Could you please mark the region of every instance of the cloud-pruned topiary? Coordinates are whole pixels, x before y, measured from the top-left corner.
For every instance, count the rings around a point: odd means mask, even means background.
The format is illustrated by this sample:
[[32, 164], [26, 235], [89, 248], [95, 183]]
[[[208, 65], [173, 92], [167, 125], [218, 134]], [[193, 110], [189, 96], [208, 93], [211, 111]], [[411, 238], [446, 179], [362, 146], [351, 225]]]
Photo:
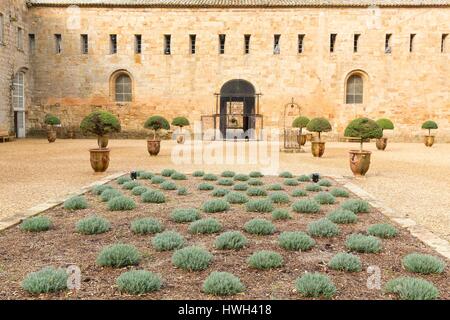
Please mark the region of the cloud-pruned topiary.
[[122, 273], [117, 279], [116, 283], [120, 292], [136, 295], [143, 294], [160, 290], [162, 285], [162, 281], [160, 276], [154, 273], [144, 270], [133, 270]]
[[341, 205], [341, 209], [349, 210], [355, 213], [365, 213], [369, 212], [370, 209], [369, 204], [367, 201], [358, 199], [351, 199], [344, 201]]
[[280, 173], [279, 176], [279, 177], [284, 178], [292, 178], [294, 177], [292, 173], [288, 171], [284, 171]]
[[192, 175], [192, 176], [197, 177], [203, 177], [204, 173], [205, 175], [204, 171], [200, 170], [197, 170], [193, 172]]
[[269, 195], [269, 198], [272, 202], [281, 204], [290, 202], [290, 199], [288, 194], [282, 191], [275, 191]]
[[259, 179], [255, 178], [250, 178], [247, 183], [249, 184], [247, 185], [255, 186], [259, 186], [264, 185], [263, 181]]
[[213, 255], [205, 249], [197, 246], [189, 246], [175, 251], [172, 257], [172, 261], [173, 265], [179, 268], [190, 271], [198, 271], [206, 269], [211, 263], [213, 258]]
[[316, 200], [308, 199], [303, 199], [305, 200], [300, 200], [296, 202], [292, 205], [292, 208], [295, 212], [300, 213], [316, 213], [320, 211], [320, 204], [315, 201]]
[[351, 121], [345, 129], [344, 136], [349, 137], [360, 138], [360, 150], [363, 151], [363, 144], [364, 140], [368, 139], [381, 138], [383, 134], [382, 128], [374, 121], [368, 118], [362, 117], [363, 118], [358, 118]]
[[132, 195], [136, 195], [137, 196], [142, 194], [148, 191], [149, 189], [147, 187], [143, 186], [138, 186], [134, 187], [131, 191]]
[[214, 244], [215, 248], [222, 250], [235, 249], [240, 249], [244, 247], [248, 243], [247, 239], [241, 232], [237, 231], [227, 231], [218, 236], [215, 240]]
[[110, 230], [110, 226], [111, 228], [110, 222], [106, 219], [102, 217], [94, 215], [91, 215], [91, 216], [84, 218], [80, 220], [76, 223], [75, 228], [76, 232], [87, 235], [98, 234], [104, 233]]
[[269, 199], [259, 199], [255, 200], [249, 200], [246, 204], [246, 211], [249, 212], [258, 212], [262, 213], [266, 212], [270, 212], [274, 209], [272, 201]]
[[152, 240], [152, 244], [156, 251], [168, 251], [180, 248], [184, 246], [185, 242], [185, 240], [182, 235], [175, 231], [168, 230], [157, 234]]
[[174, 172], [170, 177], [172, 178], [170, 179], [177, 180], [187, 180], [187, 176], [185, 174], [178, 172]]
[[107, 189], [103, 191], [100, 196], [101, 201], [106, 202], [116, 197], [123, 196], [123, 195], [119, 190], [113, 189]]
[[154, 218], [139, 218], [141, 219], [136, 219], [131, 222], [131, 230], [133, 233], [142, 235], [158, 233], [162, 231], [163, 231], [164, 228], [160, 221]]
[[283, 186], [282, 188], [281, 184], [272, 184], [268, 186], [267, 189], [267, 190], [274, 191], [278, 191], [283, 190]]
[[74, 211], [75, 210], [86, 209], [88, 206], [88, 204], [85, 197], [83, 196], [75, 196], [68, 199], [64, 202], [64, 208], [68, 210]]
[[349, 197], [349, 192], [346, 190], [342, 188], [332, 188], [330, 191], [331, 194], [335, 197]]
[[197, 187], [198, 190], [205, 191], [209, 191], [214, 189], [214, 185], [213, 185], [209, 183], [203, 182], [204, 183], [200, 183]]
[[122, 184], [122, 188], [127, 190], [131, 190], [135, 187], [139, 186], [140, 185], [138, 181], [134, 180], [130, 181], [129, 181]]
[[276, 252], [272, 251], [265, 250], [261, 250], [254, 253], [247, 259], [248, 264], [253, 268], [264, 270], [281, 267], [283, 265], [284, 261], [282, 256]]
[[136, 265], [140, 262], [141, 258], [141, 254], [135, 246], [128, 244], [115, 244], [104, 247], [99, 254], [95, 262], [100, 266], [107, 266], [119, 268], [132, 265]]
[[32, 294], [36, 294], [54, 292], [62, 291], [67, 289], [67, 283], [68, 275], [64, 269], [60, 268], [56, 269], [52, 267], [45, 267], [38, 271], [29, 273], [21, 283], [21, 287], [28, 292]]
[[247, 195], [250, 196], [267, 196], [267, 193], [265, 189], [257, 187], [251, 187], [247, 189]]
[[269, 235], [274, 233], [276, 229], [274, 225], [268, 220], [264, 219], [255, 218], [245, 223], [244, 228], [245, 231], [251, 234], [264, 235]]
[[234, 185], [233, 189], [236, 191], [244, 191], [248, 189], [248, 185], [245, 183], [239, 183], [235, 185]]
[[320, 237], [330, 237], [337, 236], [340, 232], [339, 228], [336, 224], [325, 218], [309, 223], [307, 228], [308, 232], [311, 236]]
[[305, 190], [301, 189], [294, 189], [291, 194], [294, 197], [303, 197], [307, 196], [307, 192]]
[[296, 179], [292, 178], [288, 178], [284, 180], [284, 185], [289, 186], [295, 186], [299, 185], [299, 183]]
[[98, 110], [93, 112], [87, 116], [83, 119], [80, 125], [81, 132], [85, 135], [89, 134], [93, 134], [97, 136], [104, 136], [110, 133], [115, 132], [121, 132], [121, 126], [118, 118], [111, 113], [106, 111]]
[[236, 173], [234, 171], [226, 170], [227, 171], [223, 171], [221, 174], [222, 177], [230, 178], [234, 177]]
[[310, 120], [306, 127], [308, 131], [313, 132], [318, 132], [318, 137], [320, 141], [322, 131], [323, 132], [328, 132], [332, 130], [332, 128], [330, 122], [326, 119], [322, 117], [317, 117], [319, 118], [314, 118]]
[[324, 187], [330, 187], [332, 184], [330, 180], [326, 179], [321, 179], [320, 181], [319, 179], [318, 185]]
[[247, 196], [243, 194], [236, 191], [232, 192], [230, 192], [225, 196], [225, 200], [230, 203], [233, 204], [240, 204], [248, 202], [249, 200]]
[[245, 181], [249, 180], [249, 176], [245, 174], [236, 174], [233, 179], [236, 181]]
[[347, 237], [345, 244], [347, 249], [357, 252], [364, 253], [376, 253], [380, 252], [382, 247], [381, 245], [381, 241], [377, 238], [373, 236], [368, 236], [361, 234], [352, 234]]
[[254, 178], [260, 178], [264, 176], [261, 172], [257, 171], [253, 171], [249, 173], [249, 177]]
[[319, 192], [314, 198], [314, 200], [320, 204], [334, 204], [336, 200], [334, 196], [330, 193], [326, 192]]
[[357, 220], [357, 215], [351, 211], [342, 209], [338, 209], [331, 212], [327, 215], [327, 219], [335, 223], [342, 224], [346, 224], [355, 223]]
[[380, 223], [382, 224], [375, 224], [368, 227], [367, 231], [369, 235], [375, 236], [381, 238], [390, 238], [394, 237], [398, 234], [398, 230], [393, 226], [389, 224], [385, 223]]
[[231, 207], [230, 206], [228, 202], [222, 199], [211, 199], [213, 200], [208, 200], [204, 202], [202, 206], [202, 210], [205, 212], [210, 213], [222, 212], [227, 210]]
[[310, 183], [312, 184], [308, 184], [305, 186], [305, 190], [307, 191], [314, 192], [318, 192], [322, 190], [322, 187], [315, 183]]
[[176, 173], [176, 170], [174, 169], [166, 168], [161, 171], [161, 176], [166, 177], [171, 177], [172, 174]]
[[203, 176], [203, 180], [210, 181], [214, 181], [218, 180], [218, 179], [217, 175], [210, 173], [205, 174]]
[[200, 214], [197, 209], [193, 208], [177, 208], [172, 211], [170, 217], [172, 221], [181, 223], [190, 222], [200, 219]]
[[292, 217], [289, 212], [288, 210], [282, 209], [276, 209], [272, 211], [272, 219], [275, 220], [283, 220], [292, 219]]
[[155, 176], [152, 177], [150, 181], [151, 181], [152, 184], [160, 184], [164, 182], [165, 181], [164, 177], [155, 175]]
[[212, 218], [207, 218], [192, 222], [189, 227], [189, 232], [195, 234], [210, 234], [219, 232], [222, 230], [222, 226], [220, 222], [216, 219]]
[[166, 190], [177, 190], [177, 186], [174, 182], [170, 181], [164, 181], [164, 182], [160, 184], [161, 189]]
[[52, 222], [51, 221], [48, 217], [42, 216], [34, 216], [36, 217], [31, 217], [26, 219], [21, 222], [20, 227], [21, 230], [31, 232], [40, 232], [49, 230], [52, 226]]
[[338, 253], [329, 261], [328, 265], [331, 269], [340, 271], [353, 272], [358, 272], [362, 270], [361, 266], [361, 262], [359, 257], [355, 255], [348, 253]]
[[158, 190], [149, 190], [141, 195], [141, 201], [145, 203], [164, 203], [166, 202], [166, 198], [163, 192], [162, 192]]
[[400, 299], [405, 300], [433, 300], [439, 298], [439, 290], [430, 282], [426, 280], [420, 278], [408, 277], [400, 277], [389, 281], [384, 288], [387, 293], [393, 293], [398, 295]]
[[152, 131], [153, 135], [153, 140], [155, 140], [157, 135], [161, 129], [165, 130], [169, 130], [170, 129], [170, 125], [168, 121], [164, 117], [157, 115], [155, 115], [150, 117], [146, 120], [144, 124], [144, 128], [149, 129]]
[[296, 289], [298, 293], [305, 297], [312, 297], [317, 298], [322, 296], [329, 299], [336, 293], [336, 288], [335, 286], [328, 276], [320, 273], [312, 273], [308, 272], [297, 279], [295, 285]]
[[113, 211], [120, 211], [131, 210], [135, 208], [136, 208], [136, 204], [134, 200], [128, 197], [124, 196], [117, 196], [119, 197], [114, 197], [107, 202], [107, 206], [108, 210]]
[[227, 272], [218, 272], [214, 271], [206, 279], [203, 284], [202, 288], [203, 292], [214, 295], [221, 296], [227, 296], [236, 294], [241, 292], [245, 290], [244, 286], [241, 282], [239, 278], [232, 274]]
[[217, 181], [218, 186], [219, 185], [224, 186], [231, 186], [235, 183], [234, 182], [232, 179], [226, 178], [222, 178]]
[[296, 251], [305, 251], [310, 249], [316, 244], [315, 240], [305, 233], [300, 231], [293, 231], [291, 232], [282, 232], [278, 238], [278, 242], [281, 247], [287, 250]]
[[305, 174], [301, 175], [298, 177], [298, 181], [303, 182], [307, 182], [311, 181], [311, 178], [307, 175], [303, 175]]
[[112, 186], [110, 185], [104, 184], [102, 185], [97, 185], [92, 188], [91, 191], [94, 195], [100, 195], [103, 191], [108, 189], [112, 189]]
[[411, 253], [403, 258], [402, 263], [406, 270], [416, 273], [425, 274], [441, 273], [445, 270], [445, 265], [444, 261], [434, 256], [426, 254], [416, 253]]
[[429, 121], [425, 121], [422, 125], [422, 129], [425, 129], [429, 131], [429, 135], [431, 135], [431, 130], [434, 129], [438, 129], [438, 127], [437, 123], [431, 120], [427, 120]]

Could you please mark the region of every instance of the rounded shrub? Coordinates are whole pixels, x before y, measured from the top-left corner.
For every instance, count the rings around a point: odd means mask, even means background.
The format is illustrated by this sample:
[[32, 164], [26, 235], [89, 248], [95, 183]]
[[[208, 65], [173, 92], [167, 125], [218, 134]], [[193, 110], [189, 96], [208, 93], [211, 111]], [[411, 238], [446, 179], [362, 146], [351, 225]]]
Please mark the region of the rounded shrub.
[[212, 200], [208, 200], [204, 202], [202, 206], [202, 210], [205, 212], [210, 213], [222, 212], [227, 210], [231, 207], [230, 206], [228, 202], [222, 199], [214, 199]]
[[60, 119], [56, 116], [52, 114], [46, 114], [44, 118], [44, 123], [51, 126], [57, 125], [61, 124], [61, 123]]
[[319, 184], [312, 183], [311, 184], [307, 184], [305, 187], [306, 192], [307, 191], [314, 192], [318, 192], [322, 190], [321, 186], [317, 185]]
[[307, 196], [307, 192], [305, 190], [301, 189], [295, 189], [293, 190], [291, 195], [294, 197], [303, 197]]
[[408, 277], [400, 277], [389, 281], [385, 287], [385, 292], [390, 293], [397, 294], [401, 300], [433, 300], [439, 298], [439, 290], [430, 282], [426, 280], [420, 278]]
[[158, 134], [161, 129], [165, 130], [169, 130], [170, 129], [170, 125], [168, 121], [164, 117], [157, 115], [155, 115], [150, 117], [146, 120], [144, 124], [144, 128], [149, 129], [153, 132], [153, 139], [156, 139], [157, 134]]
[[291, 215], [290, 215], [288, 210], [282, 209], [276, 209], [272, 211], [272, 219], [275, 220], [283, 220], [292, 219]]
[[138, 179], [144, 179], [151, 180], [155, 175], [154, 173], [146, 171], [143, 171], [138, 174]]
[[170, 179], [177, 180], [187, 180], [187, 176], [184, 174], [179, 172], [176, 172], [172, 173], [170, 177], [172, 178]]
[[121, 185], [127, 182], [132, 181], [132, 179], [128, 176], [120, 176], [122, 177], [118, 177], [116, 180], [116, 182], [120, 185]]
[[179, 268], [190, 271], [198, 271], [206, 269], [211, 263], [213, 258], [213, 255], [203, 248], [196, 246], [189, 246], [175, 251], [172, 257], [172, 261], [173, 265]]
[[171, 123], [173, 126], [177, 126], [181, 128], [185, 126], [189, 126], [190, 124], [189, 120], [185, 117], [181, 116], [174, 118]]
[[203, 177], [204, 173], [205, 175], [204, 171], [198, 170], [196, 172], [195, 170], [192, 174], [192, 176], [197, 177]]
[[162, 192], [158, 190], [149, 190], [141, 195], [141, 201], [145, 203], [164, 203], [166, 202], [166, 198], [163, 192]]
[[335, 286], [328, 276], [320, 273], [312, 273], [308, 272], [296, 280], [295, 286], [298, 293], [306, 297], [312, 297], [317, 298], [322, 296], [326, 298], [331, 298], [336, 292], [336, 288]]
[[389, 224], [385, 223], [381, 223], [383, 224], [375, 224], [368, 227], [367, 231], [369, 235], [375, 236], [381, 238], [390, 238], [394, 237], [398, 234], [398, 230], [393, 226]]
[[160, 290], [162, 283], [160, 276], [154, 273], [144, 270], [131, 270], [123, 273], [117, 278], [116, 283], [120, 292], [123, 292], [134, 295], [143, 294]]
[[212, 218], [207, 218], [192, 222], [189, 227], [189, 232], [195, 234], [210, 234], [219, 232], [222, 230], [222, 226], [220, 222], [216, 219]]
[[247, 196], [241, 193], [235, 191], [229, 193], [225, 196], [225, 200], [232, 204], [240, 204], [248, 202], [249, 200]]
[[267, 196], [267, 194], [266, 190], [263, 189], [258, 187], [251, 187], [247, 189], [247, 195], [250, 196]]
[[255, 200], [249, 200], [246, 204], [246, 210], [249, 212], [258, 212], [262, 213], [266, 212], [270, 212], [274, 209], [272, 201], [268, 199], [259, 199]]
[[306, 127], [308, 131], [313, 132], [318, 132], [319, 134], [319, 141], [321, 132], [328, 132], [332, 130], [332, 128], [330, 122], [326, 119], [322, 117], [317, 117], [319, 118], [314, 118], [309, 121]]
[[358, 252], [365, 253], [377, 253], [381, 251], [381, 241], [377, 238], [373, 236], [368, 236], [361, 234], [352, 234], [347, 237], [345, 244], [347, 249]]
[[234, 184], [234, 181], [232, 179], [226, 178], [222, 178], [218, 180], [217, 184], [219, 185], [226, 186], [230, 186]]
[[225, 170], [227, 171], [223, 171], [221, 174], [222, 178], [223, 177], [231, 178], [234, 177], [236, 173], [233, 171]]
[[177, 195], [183, 196], [188, 194], [188, 189], [185, 187], [179, 187], [177, 191]]
[[394, 129], [394, 125], [392, 121], [389, 119], [385, 118], [381, 118], [376, 121], [377, 125], [383, 130], [392, 130]]
[[174, 169], [166, 169], [168, 168], [164, 169], [161, 172], [161, 176], [166, 177], [171, 177], [172, 174], [176, 173], [176, 170]]
[[[301, 129], [306, 127], [310, 120], [310, 119], [304, 116], [299, 116], [294, 119], [292, 123], [292, 127], [296, 128], [300, 128]], [[301, 134], [301, 131], [300, 132]]]
[[22, 221], [20, 225], [20, 229], [24, 231], [35, 232], [40, 232], [49, 230], [52, 226], [52, 222], [51, 221], [48, 217], [42, 216], [34, 216], [36, 217], [31, 217], [26, 219]]
[[267, 190], [276, 191], [283, 190], [283, 187], [279, 184], [271, 184], [273, 185], [269, 185], [267, 188]]
[[127, 190], [131, 190], [135, 187], [136, 187], [140, 185], [138, 181], [132, 180], [133, 181], [124, 182], [126, 183], [122, 184], [122, 188]]
[[309, 199], [303, 199], [305, 200], [300, 200], [296, 202], [292, 205], [292, 208], [295, 212], [300, 213], [316, 213], [320, 211], [320, 204], [313, 200]]
[[328, 265], [331, 269], [340, 271], [353, 272], [358, 272], [362, 270], [360, 258], [358, 256], [348, 253], [338, 253], [329, 261]]
[[185, 240], [182, 235], [175, 231], [168, 230], [157, 234], [152, 240], [152, 244], [156, 251], [168, 251], [180, 248], [184, 246], [185, 242]]
[[213, 185], [209, 183], [200, 183], [197, 187], [198, 190], [205, 191], [213, 190], [214, 189], [214, 185]]
[[299, 183], [296, 179], [290, 178], [284, 180], [284, 185], [291, 186], [297, 186]]
[[214, 181], [218, 180], [218, 178], [215, 174], [209, 173], [203, 175], [203, 180], [210, 181]]
[[264, 185], [263, 181], [259, 179], [255, 178], [250, 178], [247, 183], [249, 184], [247, 185], [255, 186], [259, 186]]
[[113, 211], [120, 211], [131, 210], [135, 208], [136, 208], [136, 204], [134, 200], [128, 197], [124, 196], [119, 196], [111, 199], [107, 202], [107, 206], [108, 210]]
[[131, 191], [132, 195], [136, 195], [137, 196], [142, 194], [148, 191], [148, 188], [143, 186], [138, 186], [134, 187]]
[[344, 136], [351, 137], [360, 138], [360, 150], [364, 149], [363, 148], [363, 143], [365, 139], [382, 138], [383, 134], [381, 127], [374, 121], [365, 117], [361, 117], [363, 118], [358, 118], [351, 121], [346, 128], [344, 132]]
[[120, 268], [127, 266], [133, 265], [137, 265], [141, 259], [141, 255], [136, 247], [132, 245], [128, 244], [113, 244], [103, 248], [96, 259], [96, 263], [100, 266], [108, 266]]
[[97, 136], [104, 136], [110, 133], [115, 132], [121, 132], [121, 127], [120, 122], [116, 116], [109, 112], [101, 110], [98, 110], [91, 113], [83, 119], [80, 125], [81, 132], [85, 135], [88, 134], [93, 134]]
[[260, 178], [264, 176], [261, 172], [257, 171], [253, 171], [249, 173], [249, 177], [254, 178]]
[[110, 224], [108, 220], [99, 216], [93, 215], [82, 219], [77, 222], [75, 226], [76, 232], [87, 235], [98, 234], [104, 233], [110, 230], [111, 225]]
[[136, 219], [131, 222], [131, 230], [133, 233], [143, 235], [148, 234], [152, 234], [161, 232], [164, 228], [160, 221], [154, 218], [139, 218], [141, 219]]
[[218, 272], [214, 271], [206, 279], [203, 284], [202, 288], [203, 292], [214, 295], [220, 296], [224, 296], [233, 295], [244, 291], [245, 287], [241, 282], [239, 278], [232, 274], [227, 272]]
[[429, 121], [425, 121], [422, 125], [422, 129], [426, 129], [429, 130], [434, 129], [438, 129], [438, 127], [437, 123], [431, 120], [427, 120]]
[[151, 180], [150, 180], [152, 184], [160, 184], [164, 182], [165, 180], [162, 176], [158, 176], [156, 175], [152, 177]]
[[253, 268], [265, 270], [275, 268], [281, 267], [284, 262], [282, 256], [276, 252], [272, 251], [265, 250], [261, 250], [254, 253], [247, 259], [248, 264]]
[[336, 224], [325, 218], [309, 223], [307, 228], [308, 232], [311, 236], [322, 237], [332, 237], [338, 235], [340, 232], [339, 228]]
[[230, 191], [231, 190], [220, 188], [219, 189], [215, 189], [211, 194], [212, 196], [217, 197], [223, 197], [229, 193]]
[[237, 174], [234, 176], [234, 180], [237, 181], [245, 181], [249, 180], [249, 176], [245, 174]]
[[36, 272], [32, 272], [28, 274], [22, 282], [21, 285], [24, 290], [32, 294], [36, 294], [54, 292], [62, 291], [67, 289], [67, 283], [68, 275], [64, 269], [60, 268], [56, 269], [51, 267], [46, 267]]
[[112, 186], [110, 185], [105, 184], [101, 185], [98, 185], [94, 186], [91, 190], [92, 193], [96, 195], [100, 195], [103, 191], [108, 189], [112, 189]]
[[264, 235], [269, 235], [274, 233], [276, 229], [274, 225], [268, 220], [255, 218], [245, 223], [244, 228], [245, 231], [251, 234]]
[[248, 189], [248, 185], [245, 183], [239, 183], [235, 185], [234, 185], [233, 189], [236, 191], [244, 191]]
[[174, 182], [170, 181], [164, 181], [164, 182], [160, 184], [160, 187], [164, 190], [177, 190], [177, 186]]
[[291, 232], [282, 232], [278, 238], [278, 242], [281, 247], [287, 250], [296, 251], [305, 251], [310, 249], [314, 246], [316, 242], [310, 236], [303, 232], [297, 231]]
[[172, 221], [182, 223], [187, 222], [191, 222], [200, 219], [200, 215], [197, 209], [193, 208], [177, 208], [172, 211], [172, 212], [170, 217]]
[[441, 273], [445, 270], [445, 265], [444, 261], [434, 256], [426, 254], [416, 253], [411, 253], [404, 257], [402, 261], [404, 268], [409, 271], [415, 273], [426, 274]]
[[304, 175], [300, 175], [297, 180], [301, 182], [310, 182], [311, 180], [310, 176], [306, 175], [302, 174]]
[[320, 204], [334, 204], [336, 200], [334, 196], [330, 193], [326, 192], [319, 192], [314, 198], [316, 202], [317, 202]]
[[345, 224], [354, 223], [357, 221], [357, 215], [351, 211], [342, 209], [338, 209], [331, 212], [327, 215], [327, 219], [335, 223], [341, 224]]
[[365, 213], [369, 212], [369, 205], [367, 201], [358, 199], [351, 199], [344, 201], [341, 205], [341, 209], [349, 210], [355, 213]]
[[330, 191], [331, 194], [335, 197], [349, 197], [349, 192], [346, 190], [342, 188], [332, 188]]
[[68, 199], [64, 202], [64, 207], [65, 209], [74, 211], [75, 210], [86, 209], [88, 206], [86, 199], [84, 196], [75, 196]]
[[330, 187], [332, 185], [331, 181], [330, 181], [327, 179], [321, 179], [320, 181], [319, 179], [318, 185], [324, 187]]
[[217, 237], [214, 243], [215, 248], [222, 250], [233, 249], [240, 249], [244, 247], [248, 242], [247, 239], [241, 232], [237, 231], [228, 231], [223, 233]]
[[289, 203], [290, 201], [289, 195], [286, 193], [281, 191], [277, 191], [272, 193], [269, 195], [269, 198], [272, 202], [281, 204], [284, 203]]
[[123, 196], [123, 194], [119, 191], [115, 189], [106, 189], [101, 193], [100, 197], [103, 202], [106, 202], [116, 197]]
[[292, 173], [288, 171], [283, 171], [285, 172], [281, 172], [279, 175], [279, 177], [286, 178], [293, 178], [293, 174]]

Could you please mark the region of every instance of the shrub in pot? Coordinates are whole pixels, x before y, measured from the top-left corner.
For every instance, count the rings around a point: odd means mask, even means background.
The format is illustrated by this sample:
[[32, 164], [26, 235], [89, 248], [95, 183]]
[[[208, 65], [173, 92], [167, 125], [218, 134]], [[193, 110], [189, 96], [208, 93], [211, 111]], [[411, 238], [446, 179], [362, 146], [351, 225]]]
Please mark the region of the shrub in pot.
[[182, 144], [185, 142], [185, 137], [183, 133], [182, 134], [182, 130], [184, 126], [188, 126], [190, 125], [189, 120], [185, 117], [177, 117], [173, 119], [171, 124], [174, 126], [178, 126], [180, 128], [180, 132], [178, 136], [177, 137], [177, 143]]
[[344, 135], [348, 137], [354, 137], [360, 139], [360, 150], [349, 150], [350, 158], [350, 167], [352, 171], [355, 176], [364, 176], [368, 170], [370, 165], [370, 160], [371, 152], [369, 151], [363, 150], [363, 144], [364, 140], [368, 139], [381, 138], [383, 133], [381, 127], [374, 121], [370, 119], [366, 118], [357, 118], [350, 122], [345, 131]]
[[90, 149], [90, 159], [91, 165], [95, 172], [105, 172], [109, 165], [109, 157], [110, 149], [106, 148], [108, 141], [108, 133], [120, 132], [121, 126], [117, 117], [106, 111], [99, 110], [91, 113], [83, 119], [80, 125], [81, 132], [84, 134], [93, 134], [98, 137], [97, 142], [99, 148]]
[[386, 118], [383, 118], [376, 121], [376, 122], [381, 129], [382, 131], [382, 137], [376, 139], [376, 146], [378, 150], [385, 150], [385, 149], [387, 145], [387, 138], [383, 136], [384, 130], [392, 130], [394, 129], [394, 125], [391, 120], [390, 120]]
[[314, 118], [310, 120], [306, 127], [308, 131], [313, 132], [317, 132], [318, 134], [318, 139], [316, 140], [312, 140], [311, 143], [311, 147], [312, 153], [314, 157], [322, 157], [323, 154], [325, 150], [325, 142], [321, 141], [321, 132], [328, 132], [332, 130], [332, 128], [330, 122], [326, 119], [322, 117], [318, 117], [320, 118]]
[[300, 117], [295, 118], [292, 124], [292, 127], [297, 128], [299, 128], [299, 134], [297, 137], [298, 144], [301, 146], [305, 145], [307, 139], [306, 138], [306, 134], [302, 134], [302, 129], [305, 128], [310, 121], [309, 118], [302, 116], [298, 116]]
[[431, 135], [431, 129], [438, 129], [438, 127], [437, 123], [431, 120], [427, 120], [429, 121], [425, 121], [422, 125], [422, 129], [427, 129], [428, 131], [428, 135], [425, 135], [424, 138], [424, 142], [427, 147], [431, 147], [434, 143], [434, 140], [435, 136], [433, 135]]
[[56, 140], [56, 131], [55, 126], [59, 126], [61, 123], [59, 118], [54, 115], [50, 114], [46, 114], [45, 119], [44, 117], [44, 122], [47, 126], [47, 138], [50, 144]]
[[155, 156], [159, 153], [160, 149], [160, 139], [159, 137], [161, 129], [165, 130], [169, 130], [170, 128], [169, 122], [163, 117], [158, 115], [156, 115], [148, 118], [144, 124], [144, 128], [152, 130], [153, 135], [151, 139], [150, 136], [147, 140], [147, 147], [148, 151], [151, 156]]

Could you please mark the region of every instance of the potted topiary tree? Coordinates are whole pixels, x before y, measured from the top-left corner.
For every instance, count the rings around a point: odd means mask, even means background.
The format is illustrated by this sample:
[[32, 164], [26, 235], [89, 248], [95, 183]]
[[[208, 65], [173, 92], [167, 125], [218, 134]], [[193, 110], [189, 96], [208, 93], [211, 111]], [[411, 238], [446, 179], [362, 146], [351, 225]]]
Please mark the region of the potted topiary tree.
[[61, 123], [59, 118], [54, 115], [50, 114], [46, 114], [45, 119], [44, 117], [44, 122], [47, 126], [47, 138], [49, 143], [51, 143], [55, 141], [57, 136], [55, 126], [59, 126]]
[[108, 134], [114, 132], [120, 132], [121, 126], [119, 121], [116, 116], [108, 112], [99, 110], [100, 111], [94, 111], [83, 119], [80, 125], [81, 132], [84, 134], [92, 134], [97, 135], [98, 148], [90, 149], [90, 159], [91, 165], [95, 172], [105, 172], [109, 165], [109, 157], [110, 149], [106, 148], [108, 141]]
[[301, 146], [305, 145], [306, 141], [306, 134], [302, 134], [302, 129], [306, 127], [310, 120], [309, 119], [309, 118], [302, 116], [298, 116], [300, 117], [295, 118], [292, 124], [292, 127], [297, 128], [299, 128], [299, 133], [297, 137], [297, 140], [300, 146]]
[[169, 123], [165, 118], [161, 116], [155, 115], [156, 116], [149, 117], [144, 124], [144, 128], [150, 129], [153, 133], [153, 137], [147, 139], [147, 147], [148, 151], [151, 156], [156, 156], [160, 151], [160, 141], [159, 134], [161, 129], [167, 130], [171, 129]]
[[[391, 120], [390, 120], [386, 118], [383, 118], [376, 121], [376, 122], [381, 129], [382, 129], [382, 133], [384, 133], [384, 130], [392, 130], [394, 129], [394, 125]], [[377, 139], [376, 140], [376, 146], [378, 150], [385, 150], [387, 145], [387, 137], [382, 136], [381, 138]]]
[[316, 141], [315, 139], [311, 141], [311, 150], [314, 157], [322, 157], [323, 154], [325, 149], [325, 142], [321, 140], [321, 132], [328, 132], [332, 130], [332, 128], [330, 122], [326, 119], [322, 117], [318, 117], [320, 118], [314, 118], [310, 120], [306, 127], [308, 131], [313, 132], [317, 132], [318, 134], [318, 138]]
[[177, 117], [173, 119], [171, 124], [180, 128], [180, 132], [177, 137], [177, 143], [182, 144], [185, 142], [185, 137], [183, 133], [182, 132], [183, 127], [186, 126], [190, 125], [189, 120], [185, 117]]
[[424, 138], [424, 142], [427, 147], [431, 147], [434, 143], [435, 138], [434, 134], [432, 137], [431, 133], [431, 129], [438, 129], [438, 127], [437, 123], [431, 120], [427, 120], [429, 121], [425, 121], [422, 125], [422, 129], [427, 129], [428, 131], [428, 135], [425, 135]]
[[363, 144], [364, 140], [369, 139], [378, 139], [382, 137], [383, 133], [382, 128], [374, 121], [370, 119], [366, 118], [357, 118], [349, 123], [345, 131], [344, 135], [348, 137], [354, 137], [360, 139], [360, 150], [350, 150], [350, 167], [352, 171], [355, 176], [364, 176], [368, 170], [370, 165], [370, 160], [371, 152], [369, 151], [363, 150]]

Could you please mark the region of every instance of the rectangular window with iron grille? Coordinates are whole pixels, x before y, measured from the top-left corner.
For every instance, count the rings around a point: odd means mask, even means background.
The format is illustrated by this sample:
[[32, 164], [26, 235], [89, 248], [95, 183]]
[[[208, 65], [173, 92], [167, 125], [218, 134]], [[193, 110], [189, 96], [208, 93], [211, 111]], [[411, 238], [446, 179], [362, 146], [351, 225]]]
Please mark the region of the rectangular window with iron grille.
[[55, 43], [55, 52], [56, 54], [60, 54], [62, 51], [62, 38], [61, 34], [56, 34], [54, 35]]
[[305, 34], [298, 34], [298, 53], [303, 53], [304, 49], [304, 42]]
[[226, 35], [224, 34], [219, 34], [219, 54], [224, 54], [225, 52], [225, 45]]
[[141, 54], [142, 52], [142, 35], [138, 34], [136, 34], [134, 38], [135, 42], [135, 54]]
[[81, 53], [84, 54], [88, 54], [89, 50], [88, 35], [86, 34], [81, 34], [80, 38], [81, 44]]
[[245, 35], [244, 36], [244, 54], [249, 54], [250, 52], [250, 41], [251, 35], [247, 34]]
[[111, 34], [110, 37], [110, 54], [116, 54], [118, 49], [117, 44], [117, 35], [115, 34]]
[[194, 34], [190, 34], [189, 38], [190, 40], [190, 52], [191, 54], [195, 54], [196, 52], [196, 35]]
[[170, 34], [166, 34], [165, 36], [164, 34], [164, 54], [166, 55], [170, 55], [171, 53], [171, 36]]
[[335, 52], [335, 48], [336, 42], [337, 34], [330, 34], [330, 46], [329, 50], [331, 53]]

